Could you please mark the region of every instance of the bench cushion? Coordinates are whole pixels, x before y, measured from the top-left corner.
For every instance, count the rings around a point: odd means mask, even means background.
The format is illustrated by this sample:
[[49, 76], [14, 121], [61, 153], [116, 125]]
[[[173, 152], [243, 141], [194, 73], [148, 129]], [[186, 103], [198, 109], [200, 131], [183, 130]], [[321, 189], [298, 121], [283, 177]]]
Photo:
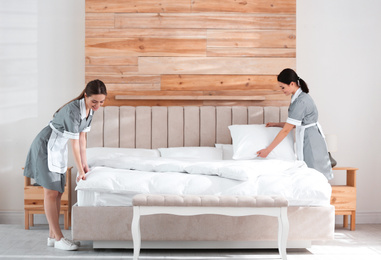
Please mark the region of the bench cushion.
[[133, 196], [133, 206], [151, 206], [198, 207], [288, 207], [288, 201], [284, 197], [280, 196], [229, 196], [207, 195], [174, 195], [152, 194], [141, 194]]

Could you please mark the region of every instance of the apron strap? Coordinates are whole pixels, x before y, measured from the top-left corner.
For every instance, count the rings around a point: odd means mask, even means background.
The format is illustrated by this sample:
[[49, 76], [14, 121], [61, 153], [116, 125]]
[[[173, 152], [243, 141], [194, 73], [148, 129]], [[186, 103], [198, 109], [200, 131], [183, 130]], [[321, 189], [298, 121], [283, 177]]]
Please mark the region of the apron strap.
[[313, 126], [317, 126], [321, 134], [325, 141], [325, 136], [322, 130], [322, 129], [321, 125], [317, 122], [315, 123], [314, 123], [306, 125], [296, 126], [296, 149], [297, 159], [300, 160], [304, 160], [303, 148], [304, 144], [304, 137], [305, 129]]

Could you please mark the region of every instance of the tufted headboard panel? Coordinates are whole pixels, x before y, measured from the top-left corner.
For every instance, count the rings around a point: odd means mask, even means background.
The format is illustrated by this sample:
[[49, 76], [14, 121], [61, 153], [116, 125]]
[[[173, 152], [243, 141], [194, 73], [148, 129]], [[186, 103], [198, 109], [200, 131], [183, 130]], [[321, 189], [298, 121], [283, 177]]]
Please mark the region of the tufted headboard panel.
[[139, 106], [135, 107], [131, 106], [107, 106], [99, 109], [94, 115], [90, 133], [88, 133], [88, 147], [109, 147], [140, 148], [153, 149], [163, 147], [206, 146], [213, 146], [217, 143], [231, 144], [231, 138], [228, 126], [234, 124], [261, 124], [269, 122], [285, 122], [288, 114], [287, 107], [277, 107], [237, 106], [230, 107], [226, 106], [170, 106], [166, 107], [162, 106]]

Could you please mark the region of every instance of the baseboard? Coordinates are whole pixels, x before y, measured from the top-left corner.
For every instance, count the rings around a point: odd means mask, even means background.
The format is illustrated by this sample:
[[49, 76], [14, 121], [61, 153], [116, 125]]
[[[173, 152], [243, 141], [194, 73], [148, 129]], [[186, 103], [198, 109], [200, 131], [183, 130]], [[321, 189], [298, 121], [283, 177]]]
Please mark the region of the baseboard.
[[361, 224], [381, 224], [381, 212], [360, 212], [356, 213], [356, 223]]
[[[24, 211], [0, 211], [0, 224], [20, 225], [24, 225]], [[34, 224], [38, 225], [43, 224], [48, 224], [46, 217], [44, 214], [35, 214], [34, 217]], [[61, 213], [59, 220], [60, 224], [64, 224], [64, 217]]]
[[[381, 224], [381, 212], [357, 212], [356, 215], [356, 224]], [[343, 216], [335, 216], [335, 223], [338, 224], [343, 224]]]
[[[0, 224], [25, 225], [24, 224], [24, 211], [0, 211]], [[356, 224], [381, 224], [381, 212], [356, 212]], [[35, 224], [47, 224], [46, 218], [44, 214], [36, 214], [34, 218]], [[343, 216], [335, 216], [335, 224], [343, 224]], [[63, 215], [60, 215], [60, 224], [64, 224], [64, 219]]]
[[24, 212], [16, 211], [0, 211], [0, 224], [5, 224], [20, 225], [24, 225]]

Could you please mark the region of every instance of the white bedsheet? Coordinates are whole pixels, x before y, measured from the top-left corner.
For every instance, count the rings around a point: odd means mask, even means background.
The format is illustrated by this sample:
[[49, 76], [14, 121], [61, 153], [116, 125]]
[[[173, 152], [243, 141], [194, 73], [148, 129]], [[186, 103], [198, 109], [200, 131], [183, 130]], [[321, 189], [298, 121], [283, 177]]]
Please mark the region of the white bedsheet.
[[[234, 160], [209, 161], [179, 160], [164, 158], [142, 158], [120, 157], [103, 161], [99, 160], [87, 175], [87, 179], [78, 183], [76, 189], [87, 194], [94, 193], [91, 200], [78, 200], [79, 206], [105, 206], [111, 199], [111, 194], [116, 194], [117, 199], [112, 202], [113, 207], [120, 203], [120, 206], [129, 206], [131, 202], [131, 197], [140, 193], [168, 194], [223, 195], [281, 195], [287, 198], [291, 206], [326, 206], [330, 205], [331, 187], [324, 175], [313, 169], [308, 168], [303, 161], [262, 160], [238, 161]], [[108, 198], [96, 202], [95, 197]]]

